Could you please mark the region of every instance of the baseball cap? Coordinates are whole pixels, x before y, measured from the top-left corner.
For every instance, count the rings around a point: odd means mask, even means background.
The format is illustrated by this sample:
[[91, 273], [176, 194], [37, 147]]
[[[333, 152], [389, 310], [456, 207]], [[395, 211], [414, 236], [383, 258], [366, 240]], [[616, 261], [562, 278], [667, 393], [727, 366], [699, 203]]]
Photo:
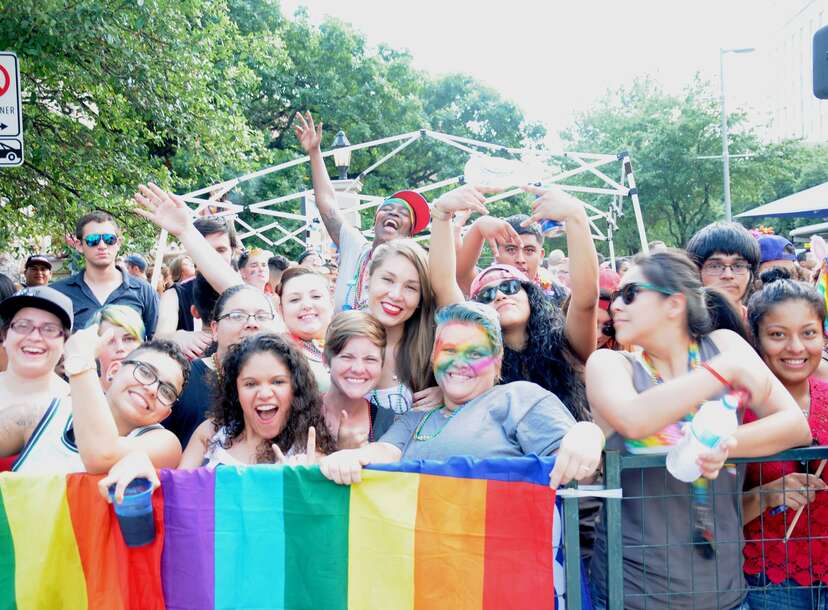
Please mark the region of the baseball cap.
[[144, 257], [139, 254], [134, 253], [129, 255], [125, 259], [125, 263], [133, 265], [137, 267], [142, 271], [145, 271], [147, 268], [147, 262]]
[[794, 245], [788, 240], [782, 236], [778, 235], [762, 235], [758, 237], [758, 241], [760, 248], [760, 264], [770, 261], [783, 260], [796, 261], [796, 251]]
[[501, 280], [516, 279], [522, 282], [528, 282], [530, 281], [524, 273], [512, 266], [504, 264], [495, 264], [478, 273], [471, 284], [470, 291], [470, 298], [474, 298], [481, 289], [488, 283], [493, 280], [487, 279], [486, 276], [494, 272], [500, 272], [497, 279]]
[[398, 191], [383, 201], [380, 207], [388, 203], [403, 203], [409, 208], [411, 216], [411, 225], [412, 223], [411, 235], [415, 235], [424, 229], [430, 223], [430, 214], [428, 202], [421, 194], [414, 191], [407, 190], [403, 191]]
[[47, 286], [26, 287], [0, 302], [0, 317], [5, 323], [9, 322], [20, 309], [27, 307], [31, 307], [50, 312], [58, 317], [67, 331], [71, 331], [73, 323], [73, 307], [72, 302], [67, 296], [56, 290]]
[[48, 257], [44, 254], [35, 254], [28, 257], [25, 264], [25, 269], [27, 269], [31, 266], [35, 264], [40, 264], [44, 265], [50, 269], [52, 269], [52, 264]]

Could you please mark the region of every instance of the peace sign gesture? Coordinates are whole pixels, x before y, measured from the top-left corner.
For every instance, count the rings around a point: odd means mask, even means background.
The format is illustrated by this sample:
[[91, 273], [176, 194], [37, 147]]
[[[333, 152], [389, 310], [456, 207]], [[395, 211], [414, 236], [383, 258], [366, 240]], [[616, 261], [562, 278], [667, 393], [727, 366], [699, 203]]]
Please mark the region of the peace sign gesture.
[[308, 430], [306, 452], [305, 454], [295, 454], [287, 458], [277, 444], [273, 443], [272, 446], [276, 459], [275, 463], [287, 466], [312, 466], [317, 463], [316, 446], [316, 433], [315, 429], [312, 425]]

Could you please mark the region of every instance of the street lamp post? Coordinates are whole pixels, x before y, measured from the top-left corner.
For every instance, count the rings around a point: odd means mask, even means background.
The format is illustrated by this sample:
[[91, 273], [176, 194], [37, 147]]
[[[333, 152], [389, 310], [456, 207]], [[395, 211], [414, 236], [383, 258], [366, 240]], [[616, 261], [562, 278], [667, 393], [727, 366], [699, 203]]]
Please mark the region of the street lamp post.
[[331, 147], [334, 151], [333, 155], [334, 159], [334, 164], [338, 171], [340, 180], [346, 180], [351, 158], [351, 150], [346, 148], [351, 145], [344, 132], [340, 130], [335, 137]]
[[723, 168], [723, 183], [725, 214], [725, 218], [728, 223], [732, 220], [732, 213], [730, 183], [729, 142], [725, 91], [724, 58], [726, 53], [750, 53], [754, 51], [754, 48], [735, 48], [731, 49], [720, 49], [720, 97], [721, 119], [722, 152]]

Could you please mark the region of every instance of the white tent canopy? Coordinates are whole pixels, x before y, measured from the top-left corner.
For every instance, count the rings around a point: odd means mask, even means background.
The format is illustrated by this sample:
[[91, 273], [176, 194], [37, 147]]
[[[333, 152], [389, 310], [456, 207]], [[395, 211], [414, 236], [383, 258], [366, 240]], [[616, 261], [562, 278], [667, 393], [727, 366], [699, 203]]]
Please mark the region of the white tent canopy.
[[753, 217], [828, 217], [828, 182], [793, 194], [755, 208], [737, 215], [738, 218]]

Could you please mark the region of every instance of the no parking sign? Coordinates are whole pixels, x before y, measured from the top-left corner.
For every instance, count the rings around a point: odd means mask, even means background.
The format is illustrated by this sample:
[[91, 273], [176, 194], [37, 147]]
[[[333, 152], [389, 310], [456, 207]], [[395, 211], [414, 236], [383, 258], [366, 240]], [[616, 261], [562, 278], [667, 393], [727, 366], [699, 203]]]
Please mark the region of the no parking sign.
[[0, 166], [18, 166], [23, 164], [22, 118], [20, 98], [20, 84], [17, 54], [10, 52], [0, 52]]

